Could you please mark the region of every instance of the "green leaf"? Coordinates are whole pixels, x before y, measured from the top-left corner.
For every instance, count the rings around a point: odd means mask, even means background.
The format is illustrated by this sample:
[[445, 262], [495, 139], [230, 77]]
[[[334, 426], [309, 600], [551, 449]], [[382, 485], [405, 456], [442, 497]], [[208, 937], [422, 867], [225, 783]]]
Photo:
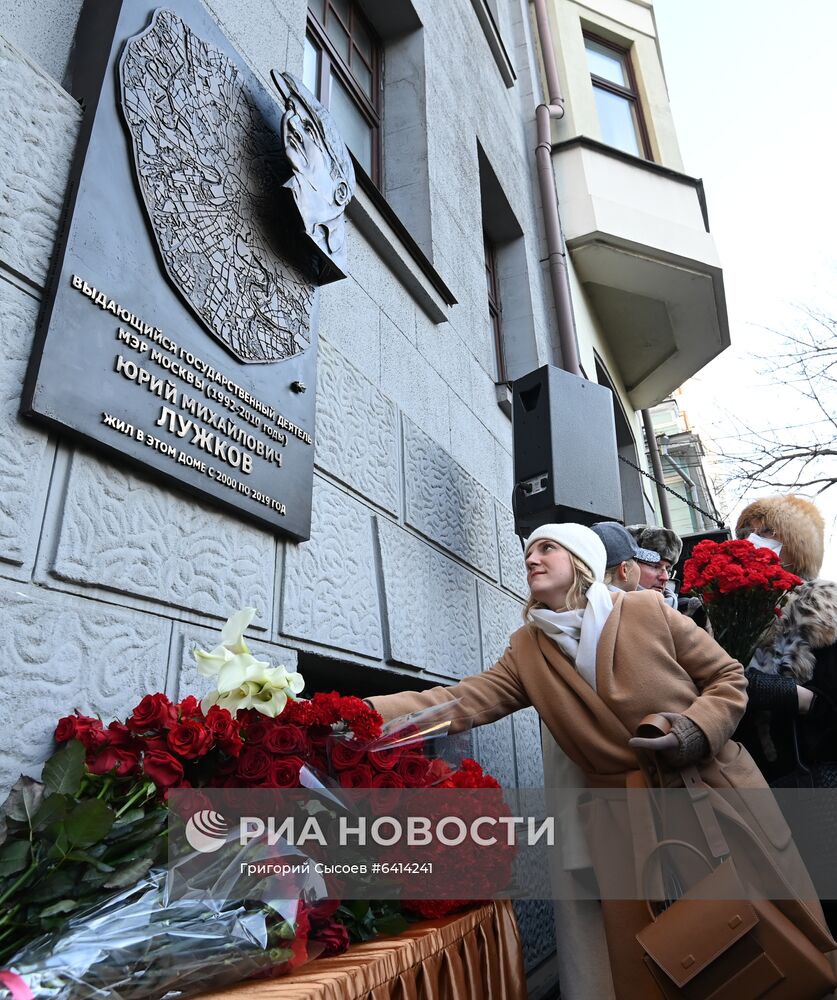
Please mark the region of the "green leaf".
[[44, 786], [30, 777], [21, 776], [13, 786], [3, 806], [3, 812], [7, 818], [32, 826], [32, 818], [37, 811], [44, 796]]
[[352, 900], [347, 903], [348, 908], [354, 917], [359, 921], [366, 917], [370, 907], [369, 901], [365, 900]]
[[78, 871], [63, 867], [54, 871], [39, 883], [32, 886], [27, 890], [26, 897], [27, 903], [31, 903], [68, 898], [76, 889], [78, 882]]
[[52, 824], [62, 819], [65, 815], [70, 801], [68, 797], [62, 794], [52, 794], [46, 796], [32, 819], [32, 831], [37, 832], [42, 831]]
[[409, 926], [408, 922], [404, 916], [400, 914], [392, 914], [376, 918], [374, 923], [377, 933], [384, 935], [397, 935], [403, 932]]
[[112, 876], [112, 871], [103, 871], [93, 866], [89, 866], [84, 873], [81, 880], [81, 884], [85, 892], [89, 892], [103, 886]]
[[25, 869], [30, 864], [30, 842], [26, 841], [12, 841], [4, 845], [0, 850], [0, 878], [17, 873]]
[[125, 888], [133, 885], [146, 875], [154, 863], [154, 858], [147, 857], [133, 862], [120, 870], [107, 881], [103, 884], [105, 888]]
[[271, 933], [276, 937], [280, 939], [290, 939], [292, 940], [297, 936], [293, 925], [287, 921], [282, 921], [282, 923], [275, 926]]
[[114, 866], [108, 864], [99, 860], [90, 853], [80, 850], [72, 850], [66, 856], [67, 860], [82, 862], [89, 864], [96, 870], [104, 873], [109, 874], [115, 870]]
[[79, 740], [71, 740], [45, 763], [42, 776], [44, 784], [48, 792], [73, 795], [78, 793], [84, 773], [85, 751], [84, 747]]
[[[130, 827], [131, 837], [130, 841], [133, 846], [140, 842], [146, 841], [155, 836], [165, 827], [168, 821], [168, 809], [155, 805], [153, 811], [145, 814], [143, 819]], [[112, 836], [112, 830], [106, 839], [115, 843], [124, 839], [125, 830], [121, 830], [118, 837]], [[119, 844], [120, 848], [124, 848], [124, 844]]]
[[108, 839], [114, 839], [128, 832], [128, 828], [143, 820], [146, 814], [144, 808], [138, 807], [129, 810], [117, 818], [114, 823], [111, 831], [108, 836]]
[[111, 828], [114, 821], [114, 813], [103, 801], [96, 799], [81, 801], [65, 819], [65, 827], [68, 839], [73, 846], [80, 847], [91, 846], [104, 838]]
[[59, 821], [51, 826], [49, 833], [54, 842], [50, 847], [47, 853], [48, 860], [60, 860], [64, 857], [71, 847], [63, 821]]
[[95, 859], [103, 859], [109, 848], [109, 845], [104, 841], [102, 841], [86, 849], [85, 853]]
[[293, 957], [293, 951], [290, 949], [274, 947], [269, 950], [269, 955], [272, 962], [277, 965], [287, 961]]
[[46, 918], [69, 912], [79, 905], [79, 901], [71, 899], [64, 899], [47, 907], [40, 912], [40, 918]]

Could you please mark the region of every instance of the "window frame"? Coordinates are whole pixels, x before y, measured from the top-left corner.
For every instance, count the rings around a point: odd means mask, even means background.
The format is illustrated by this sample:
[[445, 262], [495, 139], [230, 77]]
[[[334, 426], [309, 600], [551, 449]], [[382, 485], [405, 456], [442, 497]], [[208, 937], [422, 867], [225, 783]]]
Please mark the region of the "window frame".
[[582, 32], [585, 48], [585, 60], [587, 49], [587, 40], [591, 41], [610, 50], [619, 56], [625, 69], [629, 87], [624, 87], [597, 75], [587, 66], [593, 88], [604, 90], [629, 102], [634, 108], [637, 126], [638, 139], [643, 158], [653, 162], [650, 140], [634, 71], [630, 48], [621, 45], [584, 28]]
[[500, 295], [500, 284], [498, 276], [496, 247], [484, 232], [484, 250], [489, 318], [494, 336], [495, 356], [497, 375], [496, 384], [508, 384], [507, 370], [502, 325], [502, 303]]
[[327, 108], [330, 104], [329, 76], [333, 72], [346, 89], [355, 106], [370, 127], [372, 136], [372, 169], [370, 175], [374, 184], [380, 189], [383, 177], [382, 150], [383, 113], [382, 98], [383, 46], [380, 37], [361, 10], [356, 0], [349, 0], [350, 25], [346, 25], [331, 0], [323, 0], [326, 21], [335, 16], [348, 35], [350, 56], [353, 50], [361, 51], [354, 41], [354, 24], [358, 20], [371, 41], [372, 64], [370, 68], [363, 55], [359, 56], [371, 71], [373, 99], [366, 93], [328, 35], [326, 27], [321, 23], [309, 4], [307, 11], [306, 35], [318, 53], [317, 92], [314, 96]]

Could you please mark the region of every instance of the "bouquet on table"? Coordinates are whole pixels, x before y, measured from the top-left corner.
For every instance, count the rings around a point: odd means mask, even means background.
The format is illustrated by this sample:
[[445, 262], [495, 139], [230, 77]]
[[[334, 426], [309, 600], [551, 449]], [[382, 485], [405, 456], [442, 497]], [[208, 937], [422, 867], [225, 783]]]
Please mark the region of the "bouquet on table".
[[203, 860], [200, 881], [175, 895], [166, 862], [170, 796], [182, 789], [239, 788], [499, 788], [498, 783], [469, 758], [453, 765], [424, 752], [449, 724], [382, 726], [382, 718], [362, 700], [333, 692], [302, 699], [303, 677], [254, 658], [242, 636], [256, 611], [246, 608], [227, 621], [218, 648], [194, 653], [201, 673], [215, 679], [216, 688], [201, 701], [191, 695], [174, 704], [163, 693], [145, 695], [124, 723], [75, 714], [59, 720], [54, 737], [65, 745], [45, 763], [41, 780], [21, 777], [0, 810], [0, 996], [70, 1000], [106, 995], [116, 998], [189, 995], [256, 975], [280, 975], [319, 955], [340, 954], [353, 941], [403, 931], [409, 917], [439, 915], [470, 904], [465, 900], [403, 902], [309, 898], [290, 885], [242, 896], [239, 879], [241, 853]]
[[705, 539], [695, 547], [684, 567], [682, 592], [699, 597], [704, 604], [714, 637], [727, 652], [745, 666], [749, 664], [761, 635], [781, 610], [789, 592], [804, 581], [782, 568], [778, 555], [768, 548], [757, 547], [747, 540], [731, 540], [719, 543]]

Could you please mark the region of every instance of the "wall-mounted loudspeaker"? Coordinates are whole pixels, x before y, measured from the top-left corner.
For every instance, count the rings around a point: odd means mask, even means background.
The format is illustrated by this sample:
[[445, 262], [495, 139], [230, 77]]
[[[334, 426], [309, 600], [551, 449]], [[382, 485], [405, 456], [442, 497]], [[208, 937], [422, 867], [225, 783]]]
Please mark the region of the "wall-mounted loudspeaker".
[[543, 523], [576, 521], [588, 525], [601, 520], [622, 520], [622, 504], [612, 395], [610, 389], [552, 366], [545, 366], [513, 382], [513, 435], [515, 484], [513, 502], [517, 534], [524, 536]]

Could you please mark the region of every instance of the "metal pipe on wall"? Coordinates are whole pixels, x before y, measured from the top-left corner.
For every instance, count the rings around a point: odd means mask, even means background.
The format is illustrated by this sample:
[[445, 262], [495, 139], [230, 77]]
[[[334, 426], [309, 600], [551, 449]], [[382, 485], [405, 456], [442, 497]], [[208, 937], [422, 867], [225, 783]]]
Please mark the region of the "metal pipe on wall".
[[647, 408], [641, 411], [647, 446], [653, 469], [663, 526], [672, 529], [672, 521], [666, 493], [664, 486], [663, 469], [656, 437], [654, 431], [650, 412]]
[[561, 225], [552, 159], [551, 119], [562, 119], [564, 112], [564, 99], [562, 95], [545, 0], [534, 0], [538, 37], [547, 82], [548, 102], [536, 108], [537, 145], [535, 150], [538, 177], [544, 220], [550, 278], [558, 328], [558, 338], [561, 351], [562, 369], [582, 377], [576, 330], [571, 298], [566, 252]]
[[[670, 453], [668, 435], [663, 434], [659, 443], [661, 455], [665, 457], [678, 475], [685, 483], [689, 499], [697, 512], [698, 503], [697, 486], [694, 481], [679, 464]], [[708, 527], [702, 515], [700, 524], [695, 525], [695, 530]], [[694, 514], [692, 516], [694, 522]]]

